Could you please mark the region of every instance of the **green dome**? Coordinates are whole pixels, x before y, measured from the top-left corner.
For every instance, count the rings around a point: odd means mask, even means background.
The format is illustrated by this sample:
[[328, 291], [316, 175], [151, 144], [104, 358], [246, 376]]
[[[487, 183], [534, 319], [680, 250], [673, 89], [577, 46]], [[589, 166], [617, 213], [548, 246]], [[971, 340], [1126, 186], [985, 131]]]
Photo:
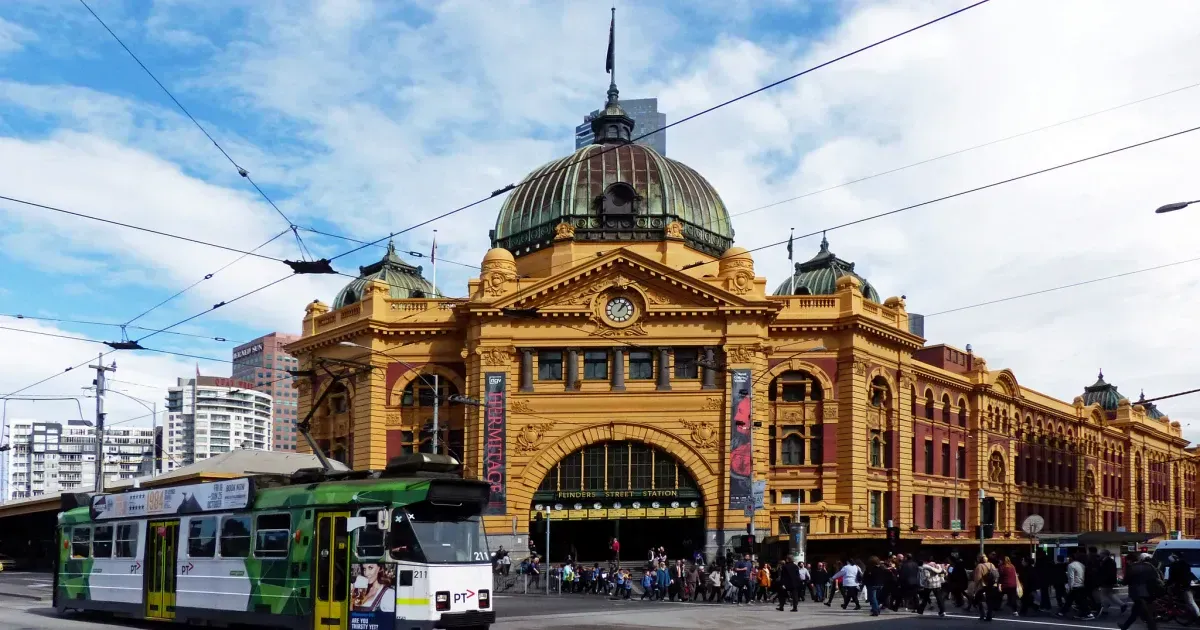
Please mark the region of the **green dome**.
[[1164, 413], [1160, 411], [1154, 403], [1145, 401], [1144, 391], [1142, 391], [1138, 401], [1134, 404], [1143, 406], [1148, 417], [1156, 420], [1168, 417]]
[[435, 297], [435, 289], [421, 274], [423, 268], [410, 265], [402, 260], [397, 254], [393, 243], [389, 242], [386, 254], [379, 262], [360, 268], [360, 276], [345, 286], [337, 295], [333, 303], [333, 309], [338, 309], [361, 301], [363, 289], [373, 280], [381, 280], [389, 284], [389, 297], [398, 299]]
[[835, 293], [838, 279], [847, 275], [857, 278], [861, 283], [861, 290], [865, 299], [877, 303], [882, 302], [874, 287], [864, 278], [854, 272], [855, 263], [842, 260], [830, 251], [827, 239], [823, 236], [819, 251], [816, 256], [803, 263], [796, 263], [793, 277], [783, 282], [774, 292], [776, 296], [799, 295], [830, 295]]
[[1082, 397], [1085, 404], [1089, 404], [1098, 403], [1104, 410], [1112, 411], [1117, 409], [1119, 401], [1125, 397], [1120, 394], [1115, 385], [1109, 384], [1104, 380], [1102, 370], [1098, 376], [1098, 380], [1091, 386], [1085, 387], [1085, 391]]
[[617, 102], [615, 87], [610, 87], [609, 102], [594, 121], [595, 143], [532, 171], [503, 204], [491, 236], [492, 246], [506, 248], [517, 257], [553, 243], [558, 225], [564, 221], [572, 224], [576, 241], [663, 241], [666, 226], [676, 220], [682, 225], [682, 237], [690, 247], [718, 257], [732, 245], [734, 234], [726, 207], [714, 187], [694, 169], [659, 154], [651, 148], [630, 142], [633, 123]]

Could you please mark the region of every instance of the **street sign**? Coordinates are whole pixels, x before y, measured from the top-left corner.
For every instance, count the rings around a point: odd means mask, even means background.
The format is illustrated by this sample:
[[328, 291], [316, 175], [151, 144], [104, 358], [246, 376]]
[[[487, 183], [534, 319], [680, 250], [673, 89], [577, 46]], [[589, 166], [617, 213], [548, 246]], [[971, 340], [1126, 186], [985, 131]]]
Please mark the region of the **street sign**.
[[1039, 515], [1034, 514], [1027, 517], [1022, 523], [1021, 528], [1027, 535], [1031, 537], [1035, 536], [1043, 530], [1045, 522], [1044, 523], [1044, 518]]
[[962, 531], [962, 520], [951, 520], [951, 531]]
[[754, 515], [754, 506], [748, 503], [744, 507], [744, 514], [748, 519]]
[[753, 481], [753, 493], [754, 509], [759, 510], [765, 509], [765, 504], [766, 480]]

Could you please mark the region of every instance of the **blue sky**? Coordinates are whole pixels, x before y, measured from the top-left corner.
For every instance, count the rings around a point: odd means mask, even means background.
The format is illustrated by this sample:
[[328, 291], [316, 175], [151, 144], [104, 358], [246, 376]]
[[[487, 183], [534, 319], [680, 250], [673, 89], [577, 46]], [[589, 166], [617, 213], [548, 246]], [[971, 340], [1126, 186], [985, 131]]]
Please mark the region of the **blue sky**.
[[[608, 4], [588, 2], [96, 2], [92, 6], [297, 224], [371, 240], [488, 194], [571, 149], [573, 127], [603, 100]], [[1184, 0], [1147, 2], [1131, 17], [1119, 2], [1062, 2], [1049, 7], [1032, 0], [998, 0], [951, 20], [669, 131], [670, 155], [705, 173], [735, 213], [878, 172], [1200, 82], [1200, 61], [1185, 55], [1199, 8]], [[0, 4], [0, 194], [243, 248], [252, 248], [288, 227], [77, 1], [13, 1]], [[904, 294], [915, 312], [931, 312], [1192, 257], [1200, 213], [1153, 218], [1145, 209], [1196, 193], [1190, 171], [1200, 139], [1185, 137], [1059, 173], [830, 234], [834, 252], [857, 263], [884, 296]], [[618, 82], [626, 97], [656, 96], [671, 121], [966, 4], [946, 1], [712, 2], [628, 2], [618, 6]], [[1022, 384], [1070, 400], [1101, 368], [1130, 395], [1191, 389], [1197, 345], [1190, 332], [1200, 270], [1185, 266], [928, 320], [929, 341], [972, 346], [994, 366], [1013, 367]], [[229, 262], [237, 255], [0, 202], [0, 313], [123, 322]], [[749, 247], [776, 239], [782, 225], [803, 233], [1193, 126], [1198, 88], [734, 219], [738, 244]], [[180, 331], [241, 341], [272, 330], [297, 331], [306, 302], [331, 299], [345, 279], [304, 276], [181, 326]], [[150, 327], [168, 325], [287, 273], [285, 266], [245, 259], [137, 322]], [[0, 394], [78, 362], [99, 346], [0, 331], [15, 361], [0, 370]], [[444, 258], [475, 265], [482, 255], [499, 200], [398, 238], [399, 249], [427, 251], [435, 228]], [[159, 387], [194, 369], [193, 361], [157, 355], [124, 355], [126, 380]], [[107, 340], [120, 334], [115, 328], [5, 320], [0, 325]], [[163, 335], [147, 346], [226, 358], [232, 344]], [[448, 295], [463, 295], [470, 268], [441, 264], [438, 284]], [[757, 254], [757, 269], [774, 286], [786, 276], [783, 251]], [[324, 257], [353, 245], [303, 232], [306, 245]], [[81, 387], [80, 375], [63, 377], [31, 391], [57, 393]], [[351, 273], [383, 252], [376, 248], [339, 261], [338, 268]], [[295, 242], [287, 235], [264, 248], [273, 257], [296, 258]], [[1183, 399], [1162, 407], [1176, 417], [1200, 413], [1200, 403]], [[205, 372], [228, 373], [228, 365], [201, 363]], [[42, 403], [9, 414], [45, 413]], [[798, 258], [817, 245], [797, 243]]]

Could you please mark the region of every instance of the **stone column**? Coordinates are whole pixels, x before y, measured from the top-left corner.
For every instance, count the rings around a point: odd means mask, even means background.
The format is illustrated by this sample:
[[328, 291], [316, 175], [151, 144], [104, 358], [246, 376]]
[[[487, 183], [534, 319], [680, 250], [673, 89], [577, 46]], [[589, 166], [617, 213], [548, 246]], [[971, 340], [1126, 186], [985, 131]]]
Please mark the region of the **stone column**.
[[[716, 370], [710, 367], [706, 367], [701, 365], [702, 389], [716, 389], [716, 381], [715, 383]], [[711, 365], [715, 364], [715, 353], [713, 347], [706, 347], [703, 351], [703, 358], [705, 363]]]
[[658, 350], [658, 376], [656, 385], [656, 389], [660, 391], [671, 391], [670, 378], [670, 349], [666, 347], [660, 347]]
[[579, 388], [579, 378], [578, 359], [579, 352], [577, 348], [572, 348], [568, 350], [565, 358], [567, 362], [566, 379], [566, 390], [574, 390]]
[[625, 391], [625, 353], [624, 349], [619, 347], [612, 350], [611, 383], [611, 391]]
[[520, 391], [528, 392], [533, 390], [533, 351], [530, 349], [521, 349], [520, 380], [519, 387]]

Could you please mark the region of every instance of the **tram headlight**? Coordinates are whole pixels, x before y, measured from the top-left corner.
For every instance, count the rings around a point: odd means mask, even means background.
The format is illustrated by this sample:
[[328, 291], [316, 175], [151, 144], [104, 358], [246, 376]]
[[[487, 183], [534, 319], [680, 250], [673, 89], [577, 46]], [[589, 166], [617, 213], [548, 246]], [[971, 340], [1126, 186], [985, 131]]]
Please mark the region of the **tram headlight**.
[[438, 611], [446, 611], [450, 610], [450, 593], [447, 591], [440, 591], [435, 593], [435, 609]]
[[490, 608], [490, 590], [481, 590], [478, 594], [479, 609], [486, 609]]

